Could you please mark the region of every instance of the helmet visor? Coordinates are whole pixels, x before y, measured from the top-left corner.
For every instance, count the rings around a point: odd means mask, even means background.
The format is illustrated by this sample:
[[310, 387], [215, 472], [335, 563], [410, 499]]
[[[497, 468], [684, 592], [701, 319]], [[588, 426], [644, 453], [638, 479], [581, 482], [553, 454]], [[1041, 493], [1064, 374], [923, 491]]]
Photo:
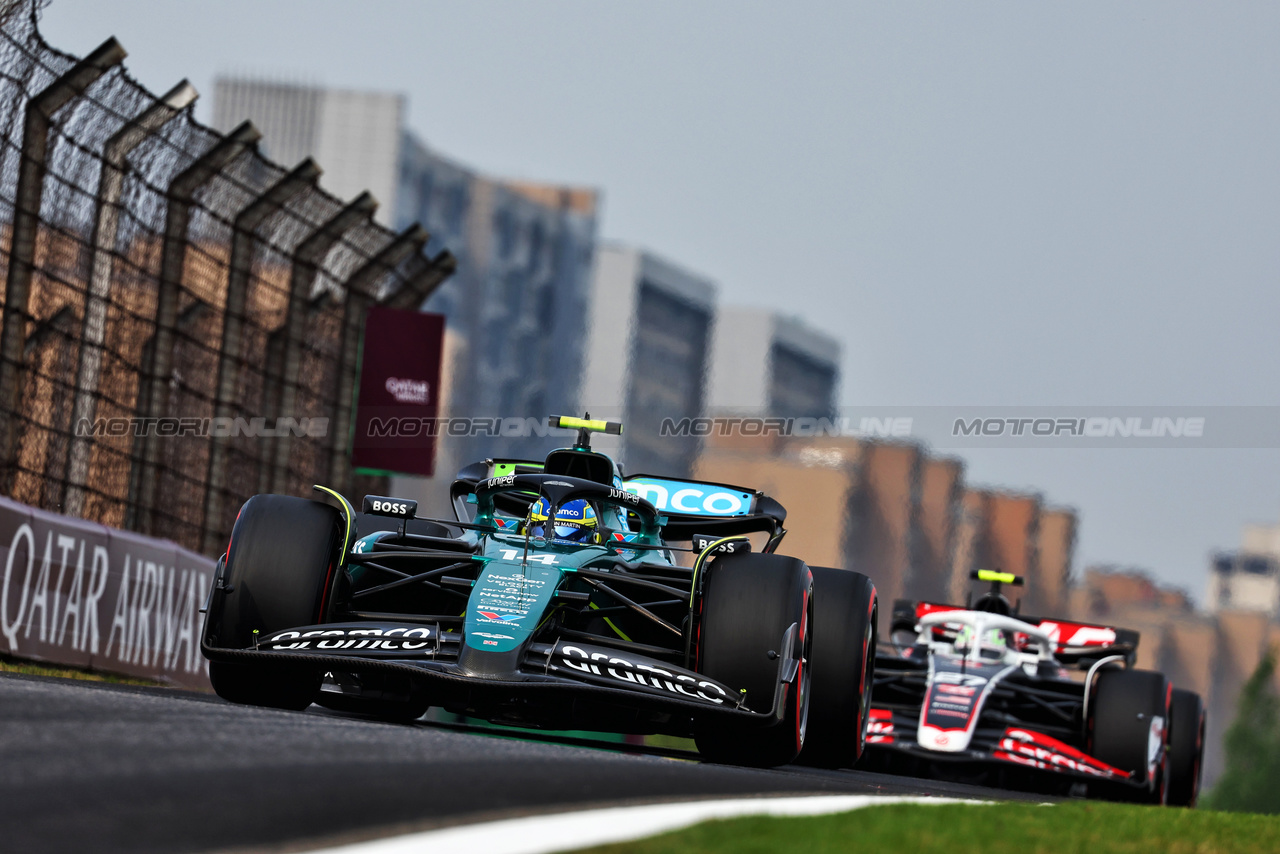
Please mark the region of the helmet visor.
[[[590, 534], [591, 528], [584, 526], [576, 525], [556, 524], [551, 527], [554, 539], [577, 541], [587, 538]], [[536, 524], [529, 527], [529, 535], [537, 537], [547, 537], [545, 524]]]

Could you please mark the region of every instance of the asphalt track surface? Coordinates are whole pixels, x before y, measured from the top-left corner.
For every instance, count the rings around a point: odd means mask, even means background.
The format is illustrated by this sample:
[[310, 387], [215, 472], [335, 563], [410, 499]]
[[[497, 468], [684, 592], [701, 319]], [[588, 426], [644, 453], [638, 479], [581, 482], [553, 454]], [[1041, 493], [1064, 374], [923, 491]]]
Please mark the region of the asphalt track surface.
[[301, 713], [237, 706], [199, 693], [0, 674], [0, 850], [18, 852], [105, 852], [288, 851], [463, 822], [612, 804], [733, 795], [824, 793], [934, 794], [967, 797], [1018, 797], [1007, 792], [859, 772], [829, 772], [789, 767], [775, 770], [743, 769], [645, 753], [626, 753], [528, 738], [503, 738], [429, 724], [396, 725], [333, 715], [317, 708]]

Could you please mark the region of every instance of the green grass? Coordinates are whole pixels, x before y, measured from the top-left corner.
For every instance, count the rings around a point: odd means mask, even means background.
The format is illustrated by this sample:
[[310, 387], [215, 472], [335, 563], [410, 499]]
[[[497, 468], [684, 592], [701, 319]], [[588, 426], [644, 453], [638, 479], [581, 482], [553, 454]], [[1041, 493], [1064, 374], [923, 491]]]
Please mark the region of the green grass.
[[710, 822], [648, 839], [589, 849], [594, 854], [687, 854], [692, 851], [719, 854], [825, 854], [839, 852], [883, 852], [889, 854], [960, 854], [967, 851], [988, 854], [1131, 854], [1154, 852], [1177, 854], [1263, 853], [1280, 852], [1280, 817], [1086, 802], [1070, 802], [1052, 806], [1017, 803], [990, 805], [925, 805], [905, 804], [871, 807], [837, 815], [807, 818], [752, 817]]
[[74, 679], [87, 681], [146, 686], [163, 686], [163, 684], [155, 681], [52, 664], [36, 663], [0, 655], [0, 672]]

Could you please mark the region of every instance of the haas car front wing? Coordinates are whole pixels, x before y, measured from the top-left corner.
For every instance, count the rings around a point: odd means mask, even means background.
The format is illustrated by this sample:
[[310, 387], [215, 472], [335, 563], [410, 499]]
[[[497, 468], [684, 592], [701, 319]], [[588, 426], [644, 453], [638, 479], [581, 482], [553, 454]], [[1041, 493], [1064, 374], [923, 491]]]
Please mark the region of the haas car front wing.
[[[1106, 764], [1051, 736], [1027, 727], [1011, 726], [977, 729], [966, 748], [959, 751], [944, 751], [923, 747], [918, 742], [919, 718], [907, 713], [872, 707], [867, 742], [868, 748], [880, 753], [897, 752], [911, 760], [960, 764], [1008, 763], [1020, 767], [1078, 777], [1087, 780], [1104, 780], [1123, 783], [1129, 780], [1130, 774]], [[881, 756], [880, 762], [891, 765], [900, 764], [894, 759]]]

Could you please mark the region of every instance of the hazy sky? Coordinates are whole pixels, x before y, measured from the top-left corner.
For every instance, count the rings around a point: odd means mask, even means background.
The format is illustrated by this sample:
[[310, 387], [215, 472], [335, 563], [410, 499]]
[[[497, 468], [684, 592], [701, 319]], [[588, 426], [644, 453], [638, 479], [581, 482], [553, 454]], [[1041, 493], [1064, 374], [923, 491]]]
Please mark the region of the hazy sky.
[[[81, 54], [114, 33], [131, 53], [127, 65], [138, 79], [160, 92], [185, 75], [210, 97], [217, 72], [248, 72], [333, 86], [401, 91], [409, 97], [411, 125], [431, 146], [488, 173], [601, 187], [604, 193], [603, 236], [641, 245], [720, 282], [722, 301], [779, 307], [838, 337], [844, 343], [843, 403], [909, 405], [1275, 405], [1280, 342], [1280, 3], [1017, 3], [484, 2], [53, 0], [42, 27], [52, 45]], [[1034, 488], [1082, 513], [1076, 566], [1099, 561], [1141, 565], [1202, 595], [1208, 550], [1238, 544], [1240, 523], [1280, 517], [1280, 450], [991, 450], [967, 453], [970, 482]]]

